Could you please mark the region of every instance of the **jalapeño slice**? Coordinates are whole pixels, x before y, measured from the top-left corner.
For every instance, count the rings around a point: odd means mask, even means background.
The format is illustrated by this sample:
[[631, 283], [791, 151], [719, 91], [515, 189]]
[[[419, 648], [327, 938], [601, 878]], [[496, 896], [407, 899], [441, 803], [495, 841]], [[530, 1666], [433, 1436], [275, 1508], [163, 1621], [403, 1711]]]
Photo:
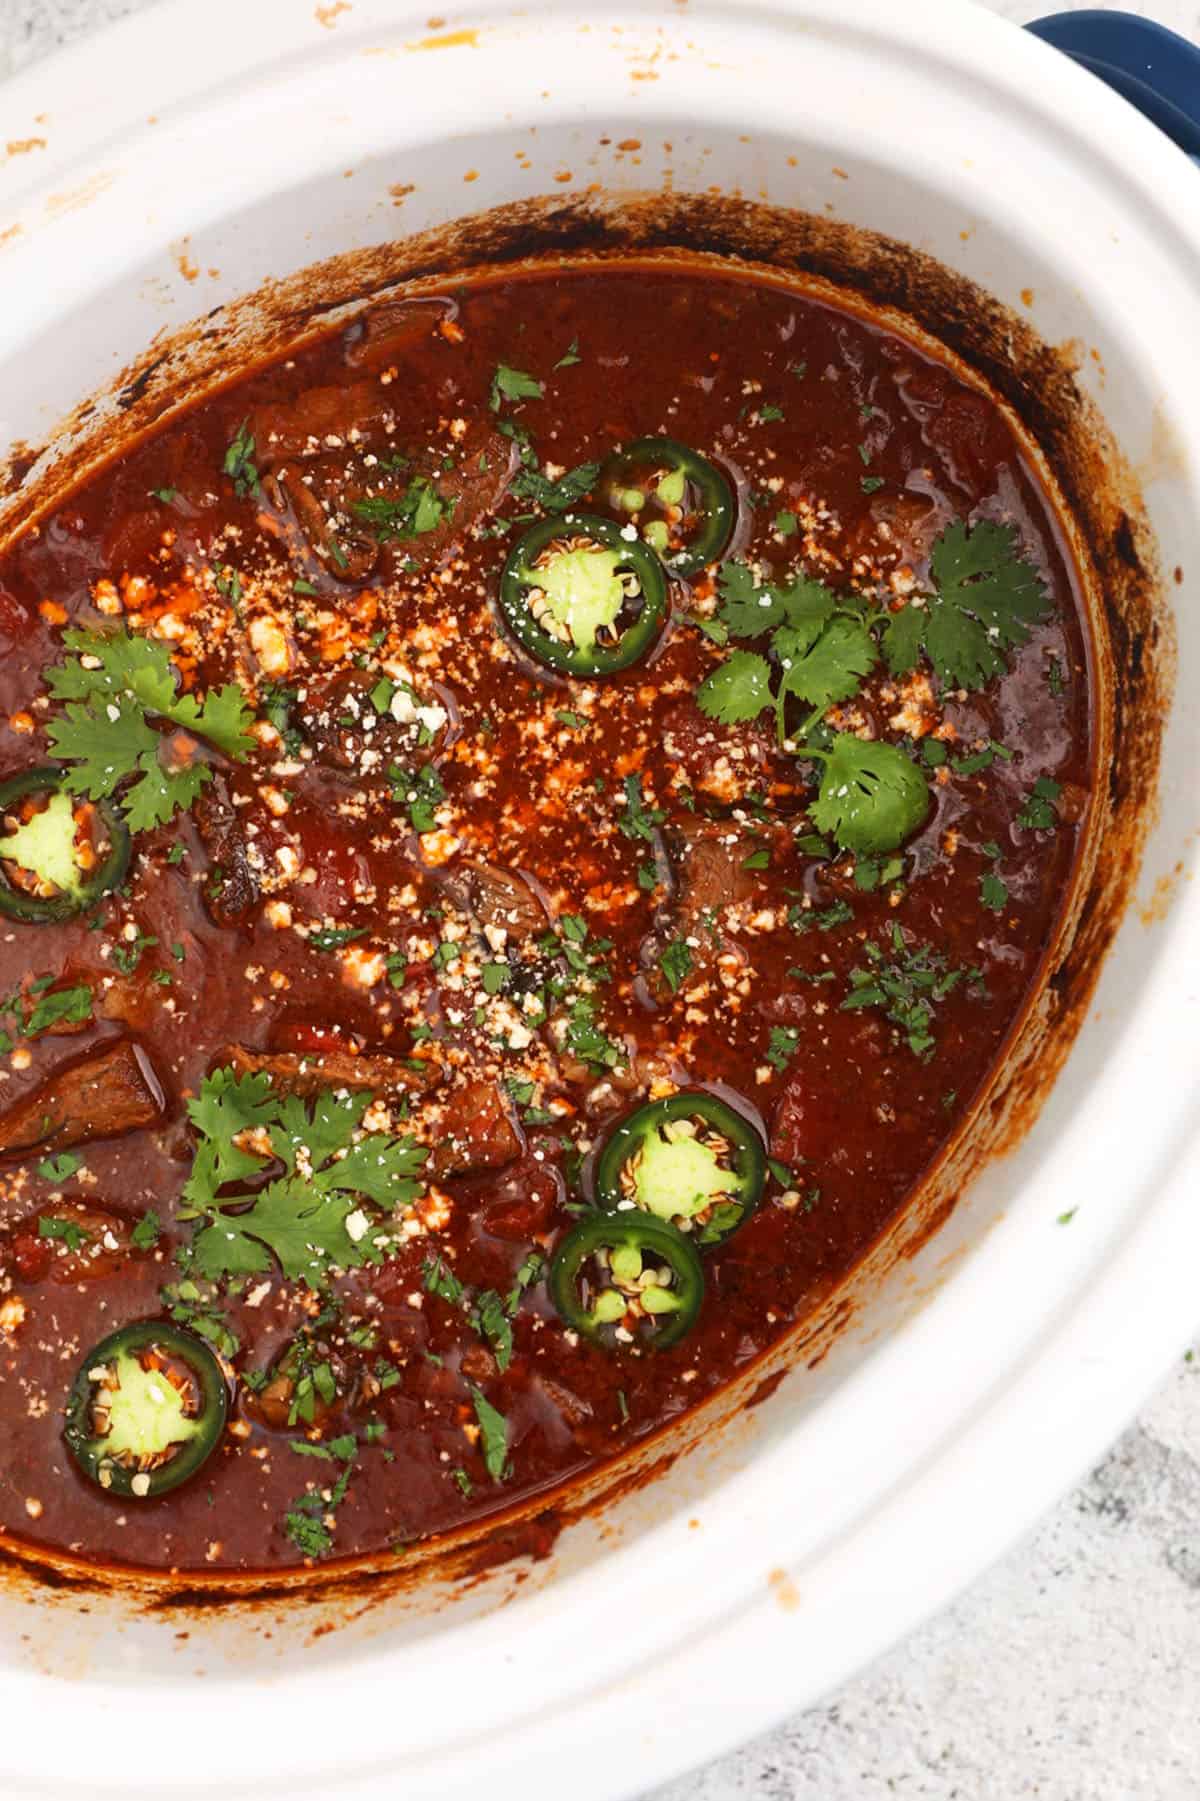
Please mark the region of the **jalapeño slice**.
[[551, 1264], [548, 1290], [565, 1324], [610, 1349], [625, 1343], [664, 1349], [678, 1342], [693, 1326], [704, 1294], [704, 1278], [699, 1256], [688, 1239], [671, 1225], [639, 1211], [624, 1213], [594, 1213], [575, 1226], [558, 1246]]
[[222, 1437], [228, 1406], [227, 1384], [217, 1359], [201, 1339], [165, 1321], [150, 1321], [127, 1326], [100, 1342], [81, 1363], [67, 1401], [64, 1439], [81, 1471], [106, 1492], [129, 1498], [152, 1498], [178, 1487], [203, 1465]]
[[624, 669], [644, 655], [656, 637], [666, 612], [667, 585], [659, 558], [637, 537], [626, 538], [614, 522], [584, 514], [569, 514], [541, 520], [522, 535], [509, 554], [500, 580], [500, 608], [503, 620], [523, 647], [545, 666], [578, 677], [605, 675]]
[[91, 802], [69, 794], [64, 787], [64, 771], [47, 765], [0, 783], [0, 914], [26, 922], [53, 923], [83, 912], [120, 884], [126, 874], [131, 850], [130, 832], [112, 801]]
[[600, 1206], [609, 1211], [635, 1208], [673, 1224], [702, 1246], [720, 1243], [730, 1236], [756, 1208], [764, 1187], [766, 1169], [765, 1148], [757, 1130], [735, 1110], [707, 1091], [688, 1090], [639, 1108], [615, 1129], [596, 1165], [596, 1192]]
[[600, 493], [617, 514], [632, 518], [673, 573], [687, 578], [719, 558], [732, 533], [735, 514], [734, 493], [721, 471], [703, 455], [667, 436], [642, 438], [609, 459], [601, 475]]

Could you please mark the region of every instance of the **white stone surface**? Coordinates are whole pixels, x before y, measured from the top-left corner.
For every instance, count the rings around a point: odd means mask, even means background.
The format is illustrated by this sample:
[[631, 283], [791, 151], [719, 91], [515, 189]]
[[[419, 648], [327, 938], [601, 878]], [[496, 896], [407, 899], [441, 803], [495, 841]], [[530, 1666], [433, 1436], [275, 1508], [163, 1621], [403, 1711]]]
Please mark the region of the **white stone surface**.
[[[1193, 1801], [1200, 1793], [1200, 1344], [1085, 1483], [1048, 1518], [1031, 1541], [1014, 1550], [958, 1602], [821, 1705], [798, 1715], [759, 1741], [647, 1797], [646, 1801], [992, 1801]], [[0, 75], [107, 21], [138, 11], [152, 0], [0, 0]], [[1200, 40], [1200, 0], [1125, 0], [1125, 9], [1149, 15]], [[1020, 23], [1088, 0], [987, 0], [995, 9]], [[197, 27], [203, 30], [204, 0], [195, 0]]]

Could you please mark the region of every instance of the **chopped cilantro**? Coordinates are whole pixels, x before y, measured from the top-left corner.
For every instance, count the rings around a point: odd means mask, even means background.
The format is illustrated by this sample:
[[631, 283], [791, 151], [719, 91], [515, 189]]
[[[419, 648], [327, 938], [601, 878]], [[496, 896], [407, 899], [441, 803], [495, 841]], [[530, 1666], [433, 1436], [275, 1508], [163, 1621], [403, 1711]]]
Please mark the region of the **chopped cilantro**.
[[525, 467], [519, 470], [513, 480], [510, 491], [515, 498], [528, 501], [550, 512], [563, 512], [579, 501], [594, 485], [599, 474], [600, 464], [593, 462], [580, 465], [553, 481], [543, 475], [537, 467]]
[[1009, 890], [1004, 881], [990, 869], [980, 876], [979, 891], [981, 905], [994, 912], [1002, 912], [1009, 900]]
[[982, 977], [978, 970], [949, 967], [944, 955], [926, 946], [912, 945], [899, 925], [893, 922], [887, 944], [892, 953], [889, 959], [884, 945], [869, 939], [863, 946], [868, 963], [849, 971], [850, 992], [842, 1004], [842, 1010], [880, 1009], [886, 1018], [903, 1033], [911, 1050], [923, 1061], [932, 1055], [937, 1043], [933, 1033], [934, 1009], [961, 981], [982, 992]]
[[161, 1230], [161, 1222], [156, 1211], [149, 1209], [142, 1216], [133, 1228], [130, 1237], [130, 1242], [134, 1249], [141, 1251], [150, 1250], [157, 1244]]
[[481, 979], [483, 988], [486, 994], [493, 996], [499, 993], [507, 986], [511, 976], [511, 971], [508, 964], [500, 962], [488, 962], [481, 967]]
[[68, 1252], [75, 1253], [90, 1240], [91, 1234], [81, 1228], [76, 1221], [52, 1216], [41, 1216], [38, 1221], [38, 1237], [65, 1242]]
[[505, 1302], [506, 1311], [512, 1316], [516, 1313], [525, 1290], [540, 1278], [545, 1268], [546, 1261], [544, 1253], [536, 1249], [529, 1252], [524, 1258], [515, 1275], [513, 1285], [509, 1292]]
[[59, 1024], [76, 1024], [85, 1022], [91, 1017], [93, 996], [90, 987], [82, 985], [42, 994], [33, 1008], [23, 1019], [19, 1019], [19, 1029], [24, 1037], [31, 1038]]
[[491, 385], [490, 404], [493, 411], [499, 411], [503, 400], [515, 401], [530, 398], [542, 398], [544, 391], [543, 383], [519, 370], [500, 364], [495, 371]]
[[58, 1184], [66, 1183], [82, 1165], [82, 1159], [72, 1152], [64, 1151], [53, 1157], [43, 1160], [37, 1167], [36, 1173], [40, 1178]]
[[232, 480], [236, 494], [240, 499], [257, 492], [259, 485], [259, 475], [255, 463], [256, 449], [255, 440], [248, 430], [248, 420], [243, 420], [226, 451], [222, 465], [223, 473]]
[[799, 1044], [800, 1034], [797, 1028], [774, 1026], [771, 1029], [768, 1048], [765, 1054], [768, 1063], [779, 1073], [784, 1073]]
[[597, 1024], [595, 1017], [595, 1004], [589, 996], [581, 996], [574, 1002], [564, 1037], [565, 1046], [569, 1052], [601, 1073], [623, 1063], [623, 1048], [609, 1038]]
[[677, 993], [693, 967], [693, 954], [683, 939], [676, 939], [664, 950], [659, 959], [660, 967], [672, 994]]
[[338, 949], [367, 935], [366, 928], [338, 927], [321, 927], [309, 932], [307, 942], [310, 948], [323, 952]]
[[431, 833], [437, 827], [436, 811], [447, 796], [439, 774], [433, 764], [426, 764], [411, 773], [394, 766], [389, 767], [388, 776], [392, 783], [392, 800], [408, 806], [412, 828], [419, 834]]
[[408, 484], [403, 494], [395, 499], [382, 496], [370, 496], [350, 503], [351, 511], [372, 529], [379, 541], [406, 540], [432, 532], [453, 512], [454, 503], [442, 497], [429, 477], [415, 476]]
[[1050, 778], [1041, 777], [1036, 780], [1022, 808], [1016, 816], [1016, 824], [1028, 830], [1054, 830], [1060, 821], [1055, 804], [1061, 793], [1061, 786]]
[[476, 1416], [480, 1429], [485, 1466], [490, 1477], [497, 1483], [504, 1480], [508, 1471], [508, 1426], [505, 1417], [491, 1404], [477, 1387], [472, 1386], [471, 1393]]
[[554, 365], [555, 369], [565, 368], [577, 364], [582, 360], [579, 352], [578, 339], [574, 338], [571, 342], [566, 352]]
[[157, 936], [144, 934], [138, 931], [132, 940], [112, 947], [111, 960], [122, 974], [130, 974], [137, 968], [144, 950], [158, 946]]
[[499, 1372], [506, 1370], [511, 1360], [513, 1345], [512, 1326], [503, 1301], [495, 1290], [489, 1289], [478, 1294], [471, 1315], [472, 1323], [479, 1334], [491, 1347]]
[[426, 1292], [434, 1294], [452, 1306], [461, 1306], [468, 1292], [444, 1259], [439, 1255], [425, 1260], [422, 1266], [422, 1285]]
[[621, 832], [631, 839], [652, 840], [654, 828], [663, 822], [665, 815], [660, 808], [646, 808], [643, 799], [640, 778], [635, 772], [626, 776], [624, 780], [624, 810], [618, 821]]

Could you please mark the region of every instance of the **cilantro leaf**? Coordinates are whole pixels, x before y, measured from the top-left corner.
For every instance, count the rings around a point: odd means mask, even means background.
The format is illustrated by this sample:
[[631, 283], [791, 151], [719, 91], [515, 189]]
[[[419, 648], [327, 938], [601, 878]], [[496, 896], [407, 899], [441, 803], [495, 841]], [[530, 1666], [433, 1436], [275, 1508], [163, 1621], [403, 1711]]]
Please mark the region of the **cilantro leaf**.
[[161, 1230], [161, 1222], [155, 1209], [148, 1209], [137, 1222], [130, 1233], [130, 1242], [134, 1249], [144, 1251], [152, 1249], [158, 1241]]
[[780, 654], [783, 671], [777, 704], [781, 716], [785, 697], [792, 696], [822, 711], [834, 703], [856, 694], [863, 679], [873, 668], [877, 654], [872, 636], [860, 621], [835, 617], [804, 650], [793, 645], [789, 635], [793, 628], [783, 627], [776, 635], [776, 647]]
[[665, 816], [662, 810], [656, 807], [646, 808], [643, 798], [640, 777], [636, 772], [625, 776], [623, 787], [624, 807], [618, 822], [621, 833], [631, 839], [652, 840], [654, 828], [662, 823]]
[[[287, 1278], [323, 1287], [332, 1268], [352, 1268], [380, 1260], [382, 1253], [360, 1203], [365, 1199], [381, 1209], [406, 1208], [421, 1192], [417, 1175], [429, 1153], [410, 1138], [380, 1133], [360, 1135], [360, 1122], [370, 1100], [365, 1093], [341, 1097], [325, 1090], [308, 1106], [297, 1096], [278, 1096], [265, 1075], [236, 1078], [225, 1068], [206, 1078], [188, 1113], [201, 1138], [184, 1193], [183, 1217], [206, 1216], [191, 1245], [195, 1269], [207, 1278], [263, 1273], [275, 1258]], [[220, 1194], [229, 1184], [268, 1172], [270, 1154], [234, 1142], [241, 1134], [264, 1132], [285, 1173], [254, 1193]]]
[[519, 469], [512, 482], [510, 492], [516, 498], [528, 501], [552, 512], [564, 511], [577, 502], [594, 486], [601, 470], [598, 461], [579, 465], [554, 482], [535, 467]]
[[659, 958], [660, 968], [672, 994], [677, 993], [693, 967], [693, 955], [686, 942], [681, 939], [676, 939], [668, 945]]
[[808, 811], [817, 830], [832, 835], [842, 849], [870, 855], [894, 849], [926, 818], [930, 802], [929, 785], [920, 768], [897, 747], [884, 743], [861, 740], [849, 733], [836, 734], [830, 752], [823, 755], [824, 769], [818, 796]]
[[74, 1153], [64, 1151], [56, 1157], [47, 1158], [38, 1165], [36, 1173], [41, 1178], [61, 1185], [71, 1178], [82, 1165], [82, 1159]]
[[193, 694], [178, 692], [176, 673], [164, 644], [121, 631], [110, 633], [76, 630], [65, 633], [65, 643], [75, 656], [47, 672], [47, 686], [54, 697], [66, 703], [62, 714], [48, 723], [47, 734], [59, 758], [69, 765], [64, 779], [67, 790], [97, 800], [109, 797], [130, 777], [136, 777], [121, 799], [131, 829], [138, 832], [168, 821], [177, 809], [189, 807], [212, 773], [152, 728], [146, 715], [152, 715], [206, 740], [230, 757], [244, 758], [251, 748], [250, 717], [239, 689], [231, 683], [209, 693], [201, 705]]
[[222, 466], [223, 472], [233, 481], [235, 492], [240, 499], [258, 490], [259, 476], [255, 464], [256, 448], [255, 439], [249, 432], [247, 420], [243, 420], [227, 449]]
[[370, 496], [350, 502], [351, 512], [374, 530], [374, 534], [380, 543], [408, 539], [431, 532], [453, 513], [455, 503], [444, 498], [427, 476], [412, 477], [401, 497]]
[[491, 1404], [477, 1387], [472, 1386], [471, 1393], [477, 1421], [480, 1428], [485, 1466], [494, 1483], [506, 1479], [508, 1457], [508, 1427], [506, 1418]]
[[718, 589], [723, 599], [717, 616], [732, 636], [753, 638], [786, 624], [796, 629], [810, 631], [809, 643], [831, 617], [837, 605], [837, 596], [826, 585], [799, 572], [787, 583], [757, 585], [751, 567], [736, 561], [723, 563], [718, 574]]
[[511, 1315], [516, 1313], [525, 1289], [539, 1279], [545, 1269], [546, 1261], [545, 1255], [538, 1248], [528, 1252], [515, 1274], [513, 1286], [510, 1290], [505, 1302], [506, 1311]]
[[514, 401], [527, 398], [541, 398], [544, 392], [543, 383], [520, 370], [501, 364], [496, 369], [492, 380], [490, 402], [493, 411], [499, 411], [503, 399]]
[[479, 1333], [491, 1346], [499, 1372], [506, 1370], [511, 1360], [513, 1345], [512, 1327], [500, 1294], [490, 1289], [478, 1294], [472, 1316], [472, 1322]]
[[93, 997], [91, 988], [84, 984], [41, 994], [33, 1008], [23, 1020], [19, 1020], [19, 1027], [23, 1036], [31, 1038], [59, 1023], [77, 1024], [88, 1020], [92, 1015]]
[[736, 649], [727, 659], [710, 672], [697, 691], [696, 701], [701, 711], [725, 724], [748, 722], [775, 703], [770, 684], [770, 667], [764, 656]]
[[799, 1044], [800, 1034], [798, 1028], [773, 1026], [770, 1033], [769, 1045], [765, 1054], [768, 1063], [780, 1074], [784, 1073]]
[[1059, 818], [1055, 804], [1061, 793], [1061, 786], [1051, 778], [1041, 776], [1035, 782], [1023, 806], [1016, 816], [1016, 823], [1023, 828], [1033, 830], [1053, 830], [1058, 826]]
[[1006, 652], [1028, 643], [1032, 627], [1048, 617], [1048, 604], [1042, 578], [1034, 566], [1019, 553], [1016, 528], [980, 519], [969, 529], [961, 520], [951, 523], [936, 540], [931, 553], [931, 572], [935, 588], [919, 606], [911, 603], [891, 620], [884, 635], [883, 652], [893, 674], [905, 674], [916, 664], [918, 649], [923, 649], [944, 685], [977, 690], [1006, 669]]

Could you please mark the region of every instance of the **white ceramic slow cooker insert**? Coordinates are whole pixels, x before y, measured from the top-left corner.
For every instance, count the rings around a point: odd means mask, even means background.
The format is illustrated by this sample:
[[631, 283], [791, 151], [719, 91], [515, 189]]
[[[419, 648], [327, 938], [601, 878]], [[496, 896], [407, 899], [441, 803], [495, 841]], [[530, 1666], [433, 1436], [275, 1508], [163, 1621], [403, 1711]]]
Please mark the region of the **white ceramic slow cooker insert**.
[[1200, 526], [1200, 189], [1191, 164], [1130, 108], [1045, 46], [960, 0], [688, 0], [593, 7], [477, 5], [439, 21], [393, 0], [311, 1], [174, 0], [0, 88], [0, 140], [45, 143], [0, 163], [0, 444], [39, 439], [155, 336], [306, 265], [511, 201], [598, 183], [609, 189], [720, 190], [837, 217], [909, 242], [1028, 314], [1046, 341], [1087, 345], [1080, 373], [1137, 475], [1176, 603], [1179, 701], [1167, 726], [1158, 820], [1131, 908], [1066, 1068], [1028, 1138], [984, 1171], [943, 1229], [855, 1323], [816, 1372], [795, 1371], [736, 1428], [597, 1520], [570, 1527], [546, 1564], [391, 1614], [381, 1608], [314, 1640], [315, 1610], [280, 1610], [269, 1629], [239, 1616], [179, 1623], [0, 1587], [0, 1789], [10, 1801], [343, 1797], [510, 1795], [613, 1801], [705, 1760], [830, 1688], [946, 1599], [1031, 1523], [1116, 1432], [1194, 1326], [1200, 1247], [1196, 1092], [1200, 894], [1190, 880], [1200, 804]]

